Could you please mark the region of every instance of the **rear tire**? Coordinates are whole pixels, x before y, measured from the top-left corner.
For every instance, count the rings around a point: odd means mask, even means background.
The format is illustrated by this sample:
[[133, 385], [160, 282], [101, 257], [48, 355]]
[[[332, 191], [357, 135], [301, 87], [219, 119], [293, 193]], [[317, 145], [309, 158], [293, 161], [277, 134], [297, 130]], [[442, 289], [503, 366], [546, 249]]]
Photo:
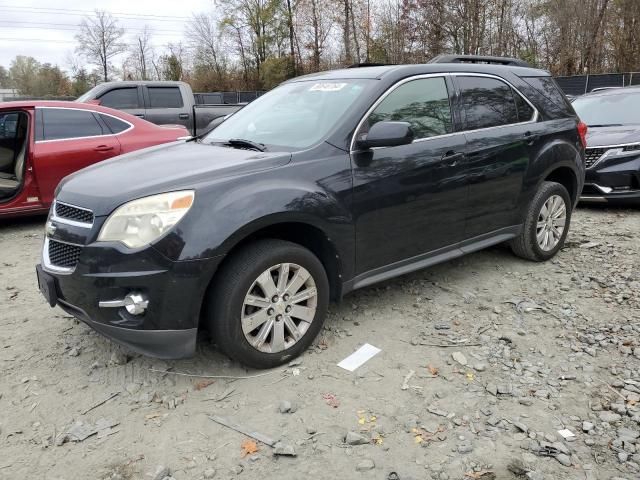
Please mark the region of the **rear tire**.
[[528, 260], [540, 262], [553, 258], [563, 246], [569, 229], [572, 211], [572, 204], [570, 196], [566, 188], [561, 184], [554, 182], [544, 181], [531, 203], [527, 212], [521, 233], [509, 243], [515, 255]]
[[248, 245], [227, 260], [217, 275], [208, 297], [205, 321], [214, 341], [220, 350], [245, 365], [256, 368], [271, 368], [286, 362], [302, 353], [310, 345], [321, 329], [326, 316], [329, 299], [329, 284], [325, 269], [316, 256], [306, 248], [291, 242], [267, 238]]

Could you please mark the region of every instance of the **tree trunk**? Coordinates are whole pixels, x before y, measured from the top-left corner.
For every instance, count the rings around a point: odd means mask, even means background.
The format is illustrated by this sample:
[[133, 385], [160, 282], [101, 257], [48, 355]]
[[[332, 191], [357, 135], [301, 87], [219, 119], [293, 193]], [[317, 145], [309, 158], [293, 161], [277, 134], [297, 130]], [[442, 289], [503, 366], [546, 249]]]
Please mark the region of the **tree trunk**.
[[317, 8], [317, 0], [311, 0], [312, 8], [312, 22], [314, 34], [312, 58], [314, 71], [320, 71], [320, 57], [319, 22]]
[[290, 59], [293, 77], [297, 75], [297, 71], [295, 51], [294, 38], [293, 11], [292, 12], [291, 0], [287, 0], [287, 7], [288, 19], [287, 17], [289, 33], [290, 53]]
[[350, 35], [350, 23], [349, 14], [350, 10], [349, 5], [349, 0], [344, 0], [344, 13], [343, 36], [343, 40], [345, 51], [345, 64], [348, 65], [352, 64], [351, 52], [350, 43], [351, 42]]

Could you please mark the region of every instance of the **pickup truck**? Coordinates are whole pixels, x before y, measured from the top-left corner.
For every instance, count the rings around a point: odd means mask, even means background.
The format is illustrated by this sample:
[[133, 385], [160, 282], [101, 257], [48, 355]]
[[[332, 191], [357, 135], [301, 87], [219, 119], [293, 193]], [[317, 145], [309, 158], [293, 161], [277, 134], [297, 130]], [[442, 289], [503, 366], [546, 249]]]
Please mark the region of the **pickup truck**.
[[245, 104], [197, 104], [190, 86], [186, 83], [177, 81], [118, 81], [99, 84], [77, 99], [76, 102], [97, 104], [126, 112], [160, 125], [183, 125], [194, 135], [200, 135], [215, 128], [227, 116], [239, 110]]

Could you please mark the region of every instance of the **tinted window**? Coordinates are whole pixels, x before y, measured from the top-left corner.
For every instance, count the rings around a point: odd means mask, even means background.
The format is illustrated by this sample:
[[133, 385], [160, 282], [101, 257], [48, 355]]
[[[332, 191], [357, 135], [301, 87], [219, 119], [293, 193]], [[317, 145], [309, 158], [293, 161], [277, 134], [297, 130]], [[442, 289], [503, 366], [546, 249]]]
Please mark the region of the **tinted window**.
[[116, 134], [128, 129], [130, 126], [129, 124], [112, 116], [106, 115], [101, 114], [100, 117], [108, 127], [111, 132], [112, 133]]
[[149, 105], [150, 108], [181, 108], [183, 104], [182, 98], [178, 87], [148, 87]]
[[[549, 77], [520, 77], [528, 84], [534, 88], [534, 92], [538, 94], [536, 98], [539, 98], [541, 106], [549, 118], [562, 118], [574, 115], [572, 107], [566, 97], [553, 78]], [[526, 93], [528, 98], [532, 98], [531, 94]]]
[[445, 78], [425, 78], [411, 81], [401, 85], [390, 93], [375, 109], [371, 114], [364, 128], [367, 128], [380, 121], [401, 121], [410, 123], [416, 139], [425, 138], [452, 132], [451, 112]]
[[461, 92], [462, 106], [466, 115], [466, 129], [470, 130], [510, 124], [518, 122], [516, 106], [511, 87], [505, 83], [496, 79], [481, 77], [457, 77]]
[[520, 122], [530, 121], [533, 117], [535, 112], [529, 103], [517, 92], [513, 92], [517, 110], [518, 118]]
[[139, 108], [138, 95], [137, 87], [131, 87], [129, 88], [122, 88], [111, 90], [100, 97], [101, 105], [112, 108], [119, 109], [132, 109]]
[[92, 112], [67, 109], [61, 109], [43, 108], [44, 132], [44, 140], [50, 140], [104, 135], [105, 133]]

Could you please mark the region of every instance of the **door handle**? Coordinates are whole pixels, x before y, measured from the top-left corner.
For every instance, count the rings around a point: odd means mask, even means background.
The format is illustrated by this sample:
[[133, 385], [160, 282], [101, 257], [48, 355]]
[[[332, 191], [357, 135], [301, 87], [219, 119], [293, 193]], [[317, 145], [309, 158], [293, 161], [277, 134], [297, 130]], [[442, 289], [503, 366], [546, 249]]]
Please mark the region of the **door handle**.
[[134, 114], [137, 117], [145, 119], [143, 118], [145, 118], [145, 114]]
[[465, 154], [461, 152], [456, 152], [451, 150], [442, 155], [441, 160], [448, 166], [456, 166], [460, 160], [464, 158]]
[[528, 145], [532, 145], [538, 140], [539, 136], [529, 131], [526, 131], [524, 135], [525, 141], [526, 141]]
[[101, 152], [107, 152], [112, 150], [115, 148], [112, 146], [105, 145], [101, 145], [94, 148], [94, 151]]
[[186, 113], [182, 113], [177, 116], [181, 119], [189, 119], [189, 114]]

